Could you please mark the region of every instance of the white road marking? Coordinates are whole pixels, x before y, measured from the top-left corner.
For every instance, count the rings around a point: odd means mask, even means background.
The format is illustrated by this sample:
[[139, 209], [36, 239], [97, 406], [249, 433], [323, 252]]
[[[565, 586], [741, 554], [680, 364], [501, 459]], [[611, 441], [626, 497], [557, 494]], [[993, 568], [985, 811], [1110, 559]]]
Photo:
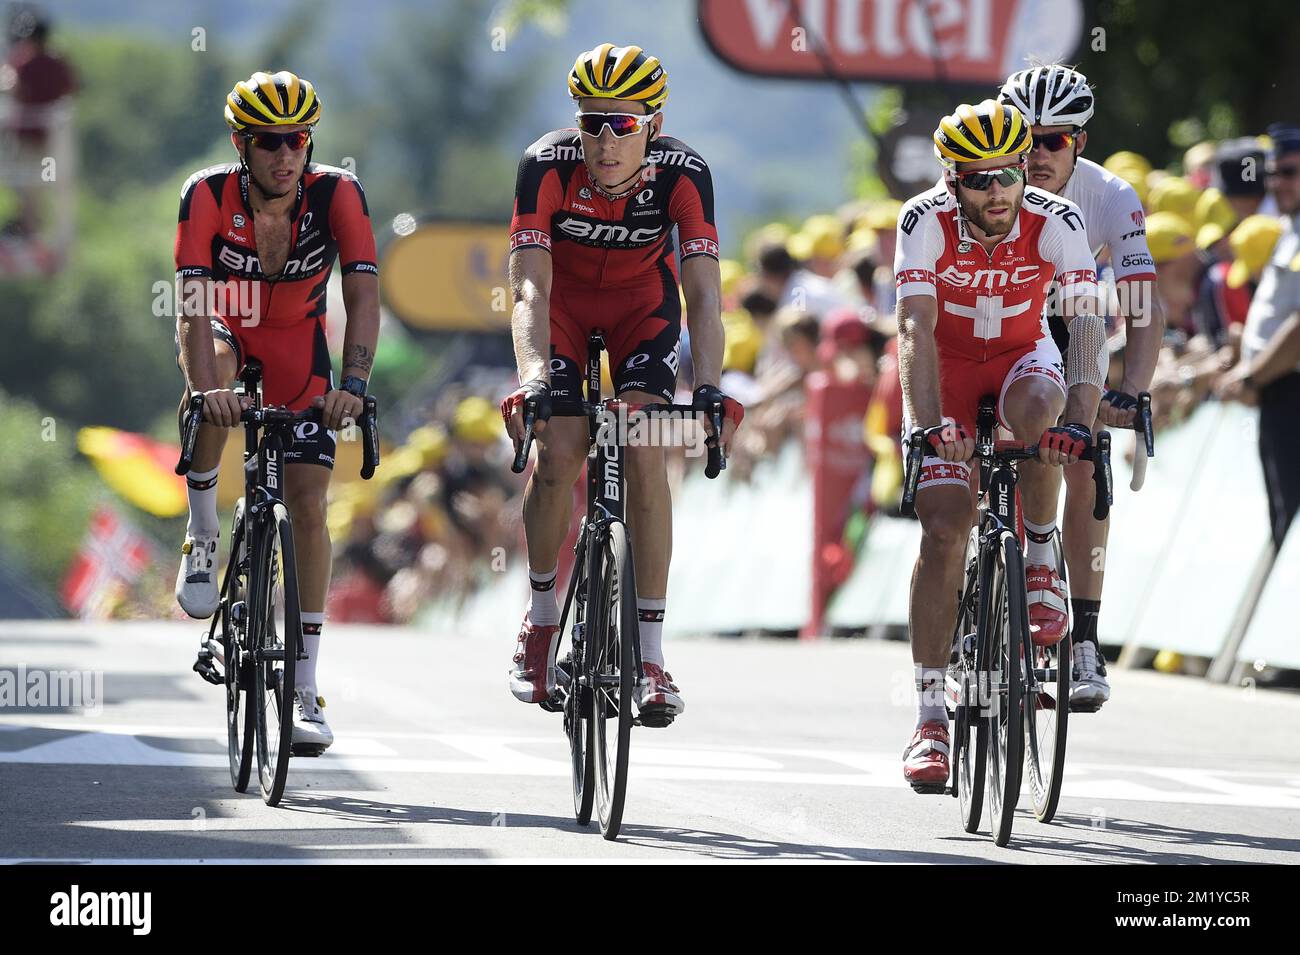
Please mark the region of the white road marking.
[[[632, 751], [632, 777], [642, 779], [903, 789], [897, 754], [842, 750], [757, 747], [661, 747], [636, 745]], [[321, 759], [295, 761], [295, 772], [316, 773], [479, 775], [569, 777], [571, 767], [561, 739], [556, 736], [433, 734], [409, 734], [414, 745], [402, 749], [424, 749], [430, 744], [452, 750], [464, 758], [423, 758], [402, 753], [370, 736], [341, 737], [329, 754]], [[1300, 783], [1293, 772], [1257, 772], [1211, 768], [1068, 763], [1065, 798], [1286, 809], [1300, 809]], [[46, 728], [70, 731], [68, 735], [24, 748], [0, 752], [0, 763], [59, 765], [114, 765], [226, 769], [225, 738], [210, 731], [167, 726], [98, 726], [81, 720], [49, 723]], [[212, 753], [197, 753], [152, 745], [155, 739], [185, 739], [212, 744]]]

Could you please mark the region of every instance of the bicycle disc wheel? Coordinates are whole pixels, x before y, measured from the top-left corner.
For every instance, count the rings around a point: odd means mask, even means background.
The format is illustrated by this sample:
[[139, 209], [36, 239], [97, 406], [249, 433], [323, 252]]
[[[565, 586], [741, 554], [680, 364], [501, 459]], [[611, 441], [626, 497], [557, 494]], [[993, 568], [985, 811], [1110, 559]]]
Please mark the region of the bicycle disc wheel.
[[988, 772], [990, 823], [997, 846], [1005, 846], [1010, 839], [1022, 776], [1024, 721], [1022, 709], [1024, 649], [1028, 634], [1024, 568], [1018, 540], [1013, 532], [1005, 532], [998, 543], [998, 563], [996, 567], [987, 644], [989, 665]]
[[[242, 498], [236, 505], [232, 526], [232, 545], [225, 592], [220, 605], [226, 698], [229, 767], [233, 788], [238, 792], [246, 792], [250, 778], [255, 734], [255, 709], [251, 704], [252, 669], [241, 663], [247, 643], [248, 608], [246, 602], [247, 587], [242, 566], [245, 552], [245, 537], [244, 504]], [[245, 604], [240, 611], [231, 610], [236, 604]]]
[[[573, 797], [576, 822], [581, 826], [587, 826], [591, 819], [594, 796], [594, 755], [591, 740], [591, 691], [579, 678], [585, 671], [585, 657], [586, 641], [584, 635], [588, 589], [585, 547], [580, 547], [575, 561], [573, 573], [578, 574], [572, 607], [576, 620], [572, 629], [569, 660], [569, 680], [565, 695], [563, 711], [564, 725], [570, 748]], [[566, 615], [561, 621], [562, 634], [568, 621]]]
[[261, 558], [257, 564], [258, 598], [257, 657], [255, 664], [257, 718], [257, 750], [262, 797], [268, 805], [277, 805], [282, 797], [291, 754], [296, 658], [301, 632], [299, 597], [290, 520], [284, 504], [273, 505]]
[[[987, 726], [982, 714], [984, 680], [981, 663], [984, 653], [979, 646], [980, 629], [978, 625], [981, 585], [978, 561], [978, 528], [973, 528], [968, 549], [966, 588], [960, 599], [956, 638], [956, 660], [950, 671], [958, 683], [962, 697], [955, 709], [953, 772], [955, 793], [958, 797], [964, 830], [969, 833], [977, 832], [981, 820], [987, 767]], [[974, 645], [968, 645], [968, 637], [975, 635]]]
[[[1057, 645], [1050, 647], [1031, 647], [1035, 664], [1035, 681], [1041, 684], [1035, 699], [1026, 699], [1026, 761], [1031, 799], [1036, 818], [1041, 822], [1050, 822], [1054, 816], [1062, 791], [1068, 728], [1072, 661], [1071, 622], [1067, 620], [1066, 634]], [[1065, 581], [1065, 569], [1058, 532], [1055, 538], [1057, 565]]]
[[610, 525], [604, 542], [600, 577], [591, 588], [599, 597], [590, 605], [592, 611], [587, 634], [592, 685], [591, 734], [594, 747], [596, 808], [604, 838], [612, 840], [618, 836], [625, 801], [633, 710], [632, 700], [636, 666], [633, 651], [633, 635], [637, 625], [636, 596], [629, 537], [625, 525], [615, 522]]

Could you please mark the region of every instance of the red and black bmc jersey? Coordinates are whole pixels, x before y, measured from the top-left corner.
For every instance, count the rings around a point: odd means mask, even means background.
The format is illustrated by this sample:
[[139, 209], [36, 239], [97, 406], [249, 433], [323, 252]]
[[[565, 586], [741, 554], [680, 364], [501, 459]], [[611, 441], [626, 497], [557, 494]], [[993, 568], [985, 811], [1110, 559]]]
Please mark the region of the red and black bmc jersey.
[[661, 283], [665, 272], [676, 282], [677, 272], [673, 227], [678, 229], [682, 259], [704, 254], [718, 259], [718, 238], [714, 220], [712, 180], [707, 166], [697, 153], [676, 138], [661, 136], [651, 143], [642, 182], [624, 198], [608, 200], [593, 183], [583, 160], [581, 134], [575, 129], [560, 129], [547, 134], [528, 147], [519, 165], [511, 233], [511, 250], [538, 246], [553, 252], [553, 284], [568, 289], [603, 289]]
[[[225, 294], [205, 303], [215, 339], [229, 345], [239, 365], [251, 357], [262, 362], [265, 403], [300, 410], [333, 387], [332, 366], [325, 335], [327, 284], [336, 258], [341, 262], [343, 275], [356, 272], [377, 274], [376, 247], [364, 194], [358, 179], [341, 168], [310, 164], [298, 182], [288, 256], [280, 275], [268, 279], [262, 269], [256, 245], [253, 214], [249, 204], [247, 175], [237, 163], [208, 167], [189, 178], [182, 190], [175, 254], [178, 282], [197, 278], [225, 284]], [[333, 432], [307, 435], [299, 428], [299, 447], [285, 455], [288, 461], [298, 460], [333, 467]]]
[[261, 312], [251, 324], [274, 327], [325, 317], [327, 283], [336, 257], [341, 263], [342, 273], [365, 272], [377, 274], [376, 247], [364, 194], [359, 180], [344, 169], [311, 163], [297, 184], [297, 204], [292, 224], [289, 256], [280, 275], [268, 280], [262, 269], [256, 246], [253, 215], [248, 198], [248, 177], [239, 164], [224, 164], [204, 169], [192, 176], [183, 186], [175, 248], [175, 261], [178, 278], [208, 277], [220, 282], [260, 282], [256, 296], [241, 296], [238, 300], [259, 302]]

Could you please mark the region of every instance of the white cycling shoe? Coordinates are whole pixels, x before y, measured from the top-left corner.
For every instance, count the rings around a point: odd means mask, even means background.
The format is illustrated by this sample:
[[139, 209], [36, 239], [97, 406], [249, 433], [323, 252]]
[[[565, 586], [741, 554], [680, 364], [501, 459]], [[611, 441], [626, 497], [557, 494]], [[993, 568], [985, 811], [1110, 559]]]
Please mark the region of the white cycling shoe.
[[176, 581], [175, 596], [182, 609], [190, 616], [196, 619], [207, 619], [217, 610], [220, 600], [216, 567], [218, 536], [188, 535], [182, 547], [183, 557]]
[[291, 742], [293, 756], [319, 756], [333, 744], [334, 737], [322, 712], [326, 701], [319, 696], [314, 688], [300, 688], [295, 691], [295, 716]]
[[1093, 712], [1099, 709], [1110, 697], [1110, 688], [1106, 675], [1105, 660], [1099, 653], [1096, 645], [1089, 641], [1083, 641], [1073, 646], [1073, 667], [1070, 697], [1070, 707], [1071, 711]]

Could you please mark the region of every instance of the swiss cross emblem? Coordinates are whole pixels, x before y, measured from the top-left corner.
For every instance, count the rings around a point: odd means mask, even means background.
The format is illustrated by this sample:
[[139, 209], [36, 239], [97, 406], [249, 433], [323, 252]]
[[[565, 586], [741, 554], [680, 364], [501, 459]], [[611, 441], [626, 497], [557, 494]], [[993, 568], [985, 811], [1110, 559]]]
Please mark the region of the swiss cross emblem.
[[909, 279], [915, 281], [923, 281], [926, 279], [927, 273], [920, 270], [913, 270], [906, 273]]
[[1004, 319], [1013, 318], [1026, 312], [1033, 305], [1030, 300], [1014, 304], [1004, 304], [1003, 296], [982, 296], [977, 298], [974, 305], [966, 305], [949, 301], [943, 303], [944, 309], [953, 315], [973, 320], [973, 335], [977, 338], [988, 340], [1000, 337]]

